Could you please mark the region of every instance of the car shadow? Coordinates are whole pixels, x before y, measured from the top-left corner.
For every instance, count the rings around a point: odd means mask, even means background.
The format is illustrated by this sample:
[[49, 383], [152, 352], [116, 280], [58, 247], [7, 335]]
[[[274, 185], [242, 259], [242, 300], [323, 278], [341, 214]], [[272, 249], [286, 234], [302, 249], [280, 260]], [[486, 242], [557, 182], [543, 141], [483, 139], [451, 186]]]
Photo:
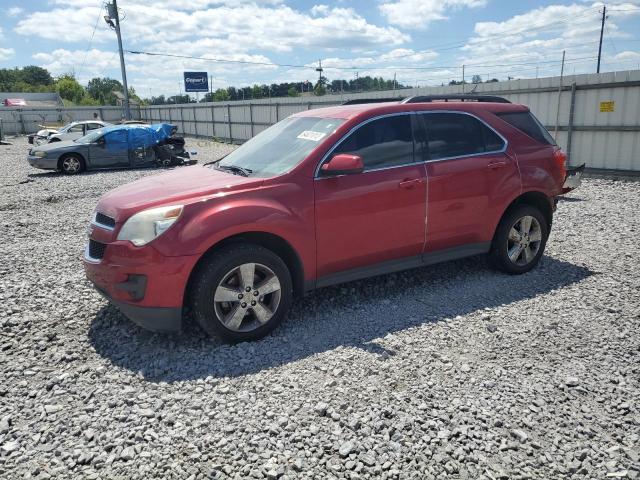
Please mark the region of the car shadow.
[[85, 171], [75, 175], [66, 175], [60, 172], [54, 171], [47, 171], [36, 173], [30, 173], [26, 176], [31, 179], [37, 179], [54, 177], [57, 178], [67, 178], [89, 176], [107, 172], [139, 171], [157, 171], [159, 172], [171, 170], [178, 168], [190, 166], [195, 164], [174, 165], [166, 167], [153, 164], [146, 166], [141, 166], [122, 168], [105, 168]]
[[487, 270], [484, 258], [476, 257], [321, 289], [295, 301], [287, 320], [270, 335], [257, 342], [230, 344], [208, 337], [189, 320], [180, 334], [157, 334], [140, 329], [125, 318], [116, 308], [106, 304], [97, 312], [90, 325], [88, 336], [97, 353], [117, 365], [140, 375], [149, 381], [171, 382], [209, 377], [238, 377], [286, 364], [343, 346], [360, 348], [382, 360], [395, 353], [374, 341], [388, 334], [532, 298], [579, 282], [596, 273], [587, 268], [545, 255], [537, 268], [524, 275], [512, 276]]

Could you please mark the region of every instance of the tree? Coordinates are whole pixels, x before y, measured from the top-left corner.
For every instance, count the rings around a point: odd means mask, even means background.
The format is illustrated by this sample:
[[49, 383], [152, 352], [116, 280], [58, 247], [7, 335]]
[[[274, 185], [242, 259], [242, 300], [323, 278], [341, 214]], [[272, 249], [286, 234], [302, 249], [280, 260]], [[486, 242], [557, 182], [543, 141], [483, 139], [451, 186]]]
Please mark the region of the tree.
[[476, 74], [477, 75], [473, 75], [472, 78], [471, 83], [473, 84], [477, 84], [482, 83], [482, 81], [481, 76]]
[[291, 86], [288, 90], [287, 93], [289, 97], [295, 97], [299, 96], [298, 90], [297, 90], [295, 86]]
[[498, 82], [500, 81], [496, 78], [491, 78], [493, 79], [489, 79], [484, 83], [491, 83]]
[[230, 96], [228, 91], [226, 89], [218, 88], [214, 93], [214, 101], [220, 102], [222, 101], [226, 101], [230, 100]]
[[257, 99], [262, 98], [263, 95], [262, 94], [263, 90], [261, 86], [256, 84], [252, 87], [251, 91], [252, 93], [252, 98]]
[[22, 81], [28, 84], [33, 86], [48, 85], [53, 85], [54, 81], [50, 73], [45, 69], [41, 67], [35, 66], [28, 66], [18, 69], [17, 80]]
[[326, 88], [322, 83], [318, 82], [316, 86], [314, 88], [314, 94], [317, 96], [322, 96], [326, 94], [327, 93]]
[[57, 78], [55, 86], [56, 92], [64, 99], [76, 103], [80, 103], [85, 95], [85, 90], [71, 74], [65, 74]]
[[94, 78], [89, 81], [87, 85], [87, 91], [91, 97], [97, 100], [102, 105], [116, 105], [116, 98], [113, 92], [116, 91], [123, 92], [124, 90], [122, 84], [117, 80], [105, 77], [103, 78]]

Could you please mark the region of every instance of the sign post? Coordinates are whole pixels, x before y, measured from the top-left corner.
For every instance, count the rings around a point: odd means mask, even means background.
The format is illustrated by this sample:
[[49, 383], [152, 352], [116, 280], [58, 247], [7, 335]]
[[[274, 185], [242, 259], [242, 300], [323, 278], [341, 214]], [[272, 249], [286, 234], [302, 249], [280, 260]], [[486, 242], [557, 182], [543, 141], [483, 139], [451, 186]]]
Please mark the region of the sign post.
[[184, 80], [185, 92], [209, 92], [208, 77], [208, 72], [184, 72]]

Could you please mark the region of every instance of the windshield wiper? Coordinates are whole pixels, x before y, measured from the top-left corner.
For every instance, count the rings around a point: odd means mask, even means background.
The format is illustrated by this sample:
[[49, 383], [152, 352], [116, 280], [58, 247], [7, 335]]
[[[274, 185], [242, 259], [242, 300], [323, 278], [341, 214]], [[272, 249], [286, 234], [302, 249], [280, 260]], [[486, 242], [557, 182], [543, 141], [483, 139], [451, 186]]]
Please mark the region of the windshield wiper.
[[228, 171], [234, 174], [238, 174], [247, 177], [253, 172], [253, 170], [246, 168], [233, 165], [221, 165], [218, 163], [214, 168], [221, 170]]

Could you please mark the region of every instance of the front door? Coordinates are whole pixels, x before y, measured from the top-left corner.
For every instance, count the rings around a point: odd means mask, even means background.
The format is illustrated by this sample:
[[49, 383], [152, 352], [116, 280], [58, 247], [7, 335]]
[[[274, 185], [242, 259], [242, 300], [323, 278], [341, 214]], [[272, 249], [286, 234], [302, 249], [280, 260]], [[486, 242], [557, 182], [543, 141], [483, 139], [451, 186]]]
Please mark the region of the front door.
[[365, 167], [364, 172], [333, 177], [319, 177], [315, 179], [315, 198], [317, 257], [317, 275], [321, 284], [321, 278], [338, 272], [395, 260], [419, 258], [425, 242], [426, 188], [424, 163], [415, 163], [412, 130], [414, 115], [401, 114], [379, 118], [365, 123], [342, 140], [325, 161], [340, 152], [361, 156]]
[[128, 132], [126, 129], [110, 131], [104, 134], [97, 142], [90, 144], [89, 153], [91, 167], [96, 168], [129, 167], [130, 163], [129, 155]]
[[442, 113], [435, 112], [418, 114], [426, 128], [426, 144], [418, 143], [418, 151], [423, 152], [427, 159], [428, 197], [426, 253], [464, 245], [475, 246], [481, 249], [487, 247], [493, 236], [491, 225], [502, 214], [513, 194], [520, 190], [520, 178], [516, 162], [505, 152], [506, 142], [492, 129], [473, 115], [452, 112]]

